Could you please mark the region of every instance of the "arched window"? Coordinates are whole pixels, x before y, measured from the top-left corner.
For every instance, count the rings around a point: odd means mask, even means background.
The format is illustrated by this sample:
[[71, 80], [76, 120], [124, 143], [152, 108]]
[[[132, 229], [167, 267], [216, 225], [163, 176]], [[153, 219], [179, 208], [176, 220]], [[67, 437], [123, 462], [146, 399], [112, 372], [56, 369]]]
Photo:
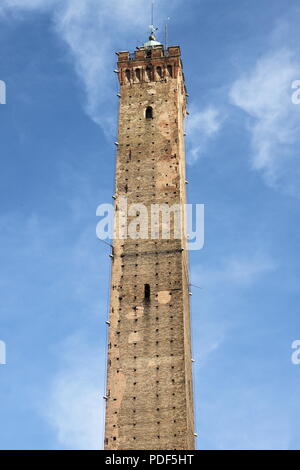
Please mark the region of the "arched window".
[[146, 108], [146, 112], [145, 115], [146, 119], [153, 119], [153, 108], [149, 106], [149, 107]]
[[137, 81], [140, 81], [141, 79], [141, 71], [138, 67], [135, 72], [136, 73], [136, 77]]
[[167, 67], [168, 75], [171, 77], [173, 77], [173, 69], [171, 65], [168, 65]]
[[128, 69], [126, 69], [125, 74], [125, 79], [126, 83], [130, 83], [131, 73], [130, 75], [130, 70]]
[[146, 69], [146, 77], [147, 81], [151, 81], [152, 79], [152, 69], [149, 65]]
[[150, 299], [150, 286], [149, 284], [145, 284], [144, 287], [144, 297], [146, 301], [149, 301]]
[[159, 65], [157, 68], [157, 75], [160, 80], [163, 76], [162, 71], [162, 69]]

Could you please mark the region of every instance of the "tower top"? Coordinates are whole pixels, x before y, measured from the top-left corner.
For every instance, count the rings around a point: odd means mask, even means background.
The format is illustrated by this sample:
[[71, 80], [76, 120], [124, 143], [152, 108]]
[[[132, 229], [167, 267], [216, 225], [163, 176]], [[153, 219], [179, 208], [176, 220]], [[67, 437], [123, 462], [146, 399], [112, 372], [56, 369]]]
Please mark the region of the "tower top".
[[151, 33], [148, 41], [144, 43], [144, 47], [147, 48], [157, 46], [162, 44], [156, 40], [155, 31], [158, 29], [151, 25], [150, 27]]
[[151, 25], [149, 26], [150, 30], [150, 34], [149, 39], [148, 41], [144, 43], [144, 47], [147, 48], [157, 46], [162, 44], [156, 40], [155, 32], [159, 29], [154, 26], [154, 1], [152, 1], [151, 6]]

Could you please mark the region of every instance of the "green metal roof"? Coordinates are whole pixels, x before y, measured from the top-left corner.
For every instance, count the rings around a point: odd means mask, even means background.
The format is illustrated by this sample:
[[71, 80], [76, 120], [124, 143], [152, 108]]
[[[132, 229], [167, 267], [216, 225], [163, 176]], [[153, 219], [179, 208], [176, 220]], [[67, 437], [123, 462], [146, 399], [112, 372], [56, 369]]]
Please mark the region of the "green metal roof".
[[155, 40], [151, 40], [149, 41], [145, 43], [144, 42], [144, 47], [147, 48], [156, 46], [161, 45], [161, 43]]

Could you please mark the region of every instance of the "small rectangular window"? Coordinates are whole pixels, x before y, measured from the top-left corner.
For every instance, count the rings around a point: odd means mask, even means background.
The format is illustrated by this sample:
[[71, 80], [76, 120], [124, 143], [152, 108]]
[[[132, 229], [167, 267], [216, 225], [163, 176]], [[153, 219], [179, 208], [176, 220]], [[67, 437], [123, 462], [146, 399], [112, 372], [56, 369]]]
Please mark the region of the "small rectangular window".
[[153, 119], [153, 108], [150, 106], [146, 108], [146, 119]]
[[150, 286], [149, 284], [145, 284], [144, 287], [144, 297], [146, 301], [149, 301], [150, 299]]

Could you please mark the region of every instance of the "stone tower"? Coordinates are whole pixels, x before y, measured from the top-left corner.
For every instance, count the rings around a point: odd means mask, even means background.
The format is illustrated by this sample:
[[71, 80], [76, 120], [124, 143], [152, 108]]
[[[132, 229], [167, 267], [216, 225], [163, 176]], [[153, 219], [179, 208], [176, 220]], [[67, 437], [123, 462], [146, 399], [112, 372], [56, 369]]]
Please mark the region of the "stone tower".
[[[190, 328], [189, 293], [189, 274], [185, 217], [183, 217], [182, 235], [178, 238], [154, 236], [149, 227], [149, 237], [115, 239], [113, 247], [108, 352], [105, 437], [105, 449], [194, 450], [194, 425]], [[148, 42], [131, 54], [124, 52], [118, 52], [118, 74], [120, 86], [119, 126], [118, 130], [115, 201], [115, 223], [120, 214], [120, 202], [126, 200], [129, 208], [131, 204], [143, 204], [149, 211], [152, 204], [180, 205], [183, 215], [186, 196], [184, 133], [184, 121], [186, 113], [186, 90], [179, 46], [164, 48], [151, 34]], [[159, 218], [159, 229], [163, 222]]]

